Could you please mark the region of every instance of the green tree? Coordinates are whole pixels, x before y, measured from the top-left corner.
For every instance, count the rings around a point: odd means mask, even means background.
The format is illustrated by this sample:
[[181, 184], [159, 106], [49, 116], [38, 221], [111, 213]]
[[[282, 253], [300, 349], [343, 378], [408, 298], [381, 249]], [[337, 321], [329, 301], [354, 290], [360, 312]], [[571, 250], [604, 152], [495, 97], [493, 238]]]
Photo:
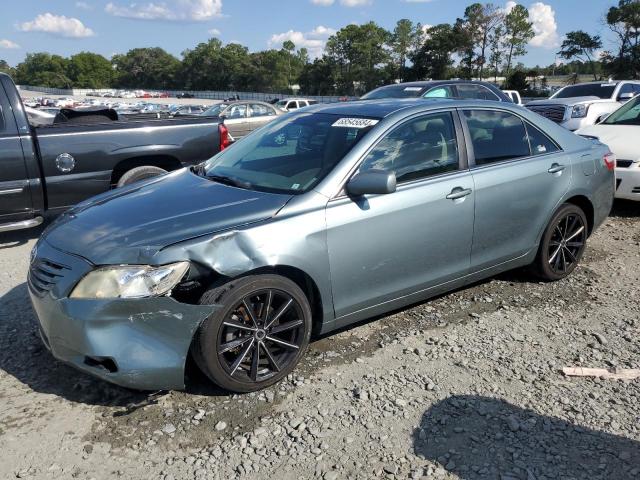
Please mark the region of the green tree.
[[503, 46], [504, 29], [503, 25], [497, 25], [496, 27], [490, 35], [488, 40], [490, 53], [489, 61], [493, 70], [495, 83], [500, 72], [500, 68], [505, 58]]
[[25, 60], [18, 65], [15, 70], [15, 79], [16, 83], [24, 85], [34, 85], [55, 88], [73, 88], [72, 80], [67, 76], [69, 61], [61, 56], [42, 53], [28, 53]]
[[595, 64], [593, 61], [594, 52], [602, 47], [602, 42], [599, 36], [592, 36], [582, 30], [576, 31], [568, 32], [565, 39], [561, 45], [561, 49], [558, 53], [560, 57], [569, 60], [576, 58], [586, 62], [591, 65], [594, 80], [597, 80], [597, 73]]
[[336, 93], [335, 86], [334, 75], [335, 67], [326, 56], [316, 60], [312, 63], [305, 64], [299, 78], [299, 82], [301, 89], [301, 93], [308, 95], [331, 95]]
[[483, 5], [479, 3], [474, 3], [466, 7], [463, 18], [457, 20], [454, 26], [454, 31], [458, 47], [458, 52], [461, 58], [461, 71], [462, 77], [472, 79], [474, 72], [474, 66], [476, 58], [475, 50], [477, 45], [480, 43], [482, 35]]
[[637, 0], [619, 0], [618, 5], [610, 8], [605, 16], [606, 22], [610, 29], [615, 34], [616, 40], [617, 52], [606, 52], [603, 59], [608, 72], [619, 78], [640, 78], [640, 2]]
[[389, 42], [391, 34], [386, 30], [373, 22], [361, 25], [348, 25], [329, 38], [326, 45], [326, 56], [336, 67], [336, 80], [339, 90], [346, 94], [353, 94], [366, 92], [380, 85], [386, 79], [383, 71], [376, 67], [389, 63], [390, 55], [386, 47]]
[[523, 5], [516, 4], [504, 18], [505, 39], [504, 43], [506, 48], [506, 62], [505, 71], [507, 76], [509, 75], [512, 63], [515, 58], [526, 54], [526, 45], [534, 36], [534, 32], [529, 17], [528, 11]]
[[413, 79], [419, 80], [428, 79], [446, 79], [449, 75], [449, 69], [453, 63], [452, 54], [457, 50], [457, 41], [453, 26], [444, 22], [430, 28], [426, 32], [426, 39], [418, 51], [413, 54], [411, 59], [413, 64], [411, 73]]
[[287, 60], [287, 67], [288, 85], [289, 90], [291, 86], [292, 72], [292, 61], [293, 53], [295, 50], [295, 46], [294, 41], [288, 40], [283, 43], [282, 47], [283, 53]]
[[505, 84], [505, 89], [511, 90], [515, 90], [523, 92], [529, 89], [529, 84], [528, 84], [525, 72], [521, 70], [514, 70], [507, 78]]
[[478, 76], [481, 81], [484, 77], [484, 68], [487, 62], [487, 53], [491, 48], [491, 43], [494, 38], [494, 31], [499, 27], [501, 31], [501, 24], [504, 19], [501, 9], [490, 3], [483, 5], [479, 19], [479, 52], [477, 56], [478, 72]]
[[0, 60], [0, 72], [8, 74], [13, 77], [15, 75], [15, 71], [14, 70], [5, 60], [1, 59]]
[[416, 47], [416, 44], [421, 33], [421, 24], [414, 25], [412, 21], [407, 19], [400, 19], [397, 23], [391, 37], [390, 43], [397, 66], [397, 78], [402, 82], [406, 75], [406, 63], [411, 51]]
[[172, 55], [160, 48], [137, 48], [128, 51], [125, 55], [115, 55], [112, 59], [118, 86], [130, 88], [167, 89], [176, 86], [176, 78], [180, 65], [180, 61]]
[[112, 87], [114, 82], [115, 73], [111, 62], [104, 57], [94, 53], [84, 52], [71, 56], [68, 65], [68, 75], [76, 88], [90, 88], [95, 89]]

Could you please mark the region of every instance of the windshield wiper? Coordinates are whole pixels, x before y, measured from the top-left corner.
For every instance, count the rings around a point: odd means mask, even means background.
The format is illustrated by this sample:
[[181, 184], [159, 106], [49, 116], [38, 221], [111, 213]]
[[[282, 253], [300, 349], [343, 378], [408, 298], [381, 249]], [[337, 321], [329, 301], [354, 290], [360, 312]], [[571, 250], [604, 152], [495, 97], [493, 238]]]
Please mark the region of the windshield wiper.
[[252, 189], [252, 183], [237, 178], [223, 175], [213, 174], [211, 175], [204, 175], [209, 179], [222, 184], [233, 186], [245, 189]]

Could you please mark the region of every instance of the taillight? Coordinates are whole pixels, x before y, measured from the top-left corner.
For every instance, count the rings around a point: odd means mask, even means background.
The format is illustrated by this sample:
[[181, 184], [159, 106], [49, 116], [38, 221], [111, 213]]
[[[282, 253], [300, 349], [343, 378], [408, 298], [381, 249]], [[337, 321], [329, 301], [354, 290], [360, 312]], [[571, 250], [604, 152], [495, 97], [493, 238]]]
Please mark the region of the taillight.
[[616, 158], [614, 154], [610, 152], [603, 156], [603, 160], [606, 167], [609, 171], [614, 171], [616, 163]]
[[219, 138], [219, 147], [220, 151], [221, 151], [228, 147], [230, 144], [229, 132], [227, 128], [224, 124], [225, 123], [220, 123], [218, 126]]

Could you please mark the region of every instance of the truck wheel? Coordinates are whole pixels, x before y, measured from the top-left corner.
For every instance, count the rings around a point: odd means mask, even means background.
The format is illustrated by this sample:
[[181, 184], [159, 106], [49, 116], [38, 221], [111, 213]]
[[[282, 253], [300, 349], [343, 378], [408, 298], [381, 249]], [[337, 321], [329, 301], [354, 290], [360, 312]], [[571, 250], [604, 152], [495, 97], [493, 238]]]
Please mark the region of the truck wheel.
[[119, 180], [117, 184], [118, 188], [138, 181], [161, 175], [162, 175], [168, 172], [161, 168], [154, 166], [140, 166], [132, 169], [123, 174]]
[[215, 304], [221, 307], [208, 317], [197, 332], [192, 347], [193, 357], [200, 369], [215, 383], [226, 390], [243, 393], [259, 390], [274, 384], [293, 371], [306, 349], [310, 339], [312, 320], [311, 308], [303, 291], [292, 281], [282, 276], [267, 274], [241, 277], [204, 293], [199, 303], [209, 305]]

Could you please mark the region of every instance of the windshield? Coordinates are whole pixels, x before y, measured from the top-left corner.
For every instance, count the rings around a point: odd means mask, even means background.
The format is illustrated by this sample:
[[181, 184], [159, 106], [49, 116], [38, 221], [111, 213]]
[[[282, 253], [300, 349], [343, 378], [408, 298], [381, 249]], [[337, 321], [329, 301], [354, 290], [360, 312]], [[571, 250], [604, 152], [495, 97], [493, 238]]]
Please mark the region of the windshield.
[[629, 101], [620, 108], [606, 118], [602, 123], [610, 125], [640, 125], [640, 97], [636, 97]]
[[390, 98], [410, 98], [419, 97], [424, 90], [424, 87], [418, 86], [396, 85], [398, 86], [388, 86], [379, 88], [368, 93], [361, 97], [361, 100], [383, 99]]
[[327, 175], [345, 156], [373, 127], [379, 119], [346, 117], [342, 115], [318, 113], [299, 113], [301, 114], [284, 116], [247, 136], [237, 143], [217, 155], [207, 162], [204, 168], [204, 174], [214, 180], [244, 188], [279, 193], [303, 193], [311, 189]]
[[588, 84], [575, 85], [564, 87], [551, 97], [552, 99], [559, 98], [570, 98], [592, 96], [602, 99], [608, 99], [612, 97], [617, 84], [607, 83], [590, 83]]
[[219, 116], [221, 112], [228, 105], [224, 104], [218, 104], [209, 108], [200, 114], [203, 116], [213, 117], [217, 117]]

